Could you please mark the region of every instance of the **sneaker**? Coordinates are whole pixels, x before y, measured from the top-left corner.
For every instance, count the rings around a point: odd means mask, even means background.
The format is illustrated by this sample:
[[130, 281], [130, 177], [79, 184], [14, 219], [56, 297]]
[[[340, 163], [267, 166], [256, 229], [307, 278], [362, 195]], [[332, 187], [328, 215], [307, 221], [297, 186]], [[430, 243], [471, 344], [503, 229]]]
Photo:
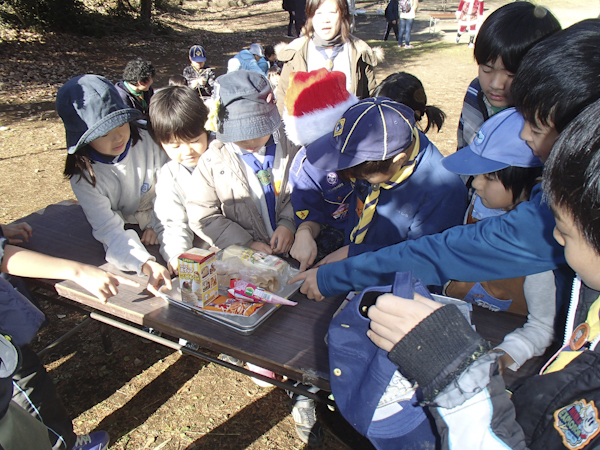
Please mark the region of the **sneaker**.
[[108, 449], [108, 445], [110, 441], [109, 434], [105, 431], [97, 431], [89, 434], [81, 435], [76, 436], [76, 440], [75, 444], [72, 448], [72, 450], [104, 450]]
[[297, 37], [298, 36], [292, 35], [286, 35], [287, 38], [296, 39]]
[[[276, 379], [275, 373], [264, 368], [254, 365], [250, 363], [246, 363], [247, 369], [255, 373], [265, 376], [269, 378]], [[261, 387], [270, 387], [273, 385], [267, 382], [260, 379], [255, 378], [251, 377], [251, 380], [256, 384]]]
[[304, 396], [295, 394], [292, 397], [293, 404], [292, 409], [292, 415], [295, 422], [297, 435], [301, 441], [310, 446], [318, 446], [321, 444], [322, 436], [322, 428], [320, 422], [317, 420], [316, 415], [315, 401]]
[[474, 43], [470, 42], [468, 45], [468, 48], [474, 48]]
[[415, 47], [411, 45], [405, 45], [404, 48], [407, 49], [412, 49]]
[[461, 36], [459, 35], [457, 35], [455, 41], [457, 45], [460, 41]]

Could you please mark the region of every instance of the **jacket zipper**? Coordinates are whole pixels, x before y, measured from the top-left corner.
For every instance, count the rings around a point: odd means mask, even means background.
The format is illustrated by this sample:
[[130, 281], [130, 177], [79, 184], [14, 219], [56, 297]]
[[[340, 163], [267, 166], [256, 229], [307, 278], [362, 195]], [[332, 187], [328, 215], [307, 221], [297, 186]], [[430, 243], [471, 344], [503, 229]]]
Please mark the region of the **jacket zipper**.
[[563, 347], [569, 343], [574, 327], [575, 314], [576, 312], [579, 300], [581, 287], [581, 278], [577, 275], [573, 281], [571, 296], [567, 317], [564, 337], [563, 342]]

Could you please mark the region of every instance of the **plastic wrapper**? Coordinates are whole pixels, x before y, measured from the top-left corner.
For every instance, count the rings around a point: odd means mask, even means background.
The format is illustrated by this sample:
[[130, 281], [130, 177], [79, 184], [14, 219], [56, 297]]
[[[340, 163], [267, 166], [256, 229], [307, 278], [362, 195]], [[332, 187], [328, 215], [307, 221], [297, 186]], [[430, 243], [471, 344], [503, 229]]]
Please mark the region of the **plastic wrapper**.
[[237, 245], [233, 245], [225, 249], [217, 254], [216, 266], [219, 289], [226, 291], [230, 288], [230, 279], [240, 279], [266, 290], [279, 295], [288, 286], [287, 282], [298, 273], [298, 270], [293, 268], [284, 260], [278, 257]]

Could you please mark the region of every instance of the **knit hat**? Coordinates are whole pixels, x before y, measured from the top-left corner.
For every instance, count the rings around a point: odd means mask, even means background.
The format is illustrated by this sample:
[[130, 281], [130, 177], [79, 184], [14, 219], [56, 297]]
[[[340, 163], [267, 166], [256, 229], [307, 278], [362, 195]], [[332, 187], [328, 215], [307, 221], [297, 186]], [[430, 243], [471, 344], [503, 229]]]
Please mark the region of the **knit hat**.
[[68, 80], [57, 92], [56, 107], [58, 113], [64, 123], [66, 133], [67, 149], [69, 154], [74, 154], [78, 149], [103, 136], [112, 130], [138, 118], [142, 113], [136, 109], [127, 107], [121, 98], [118, 92], [111, 82], [105, 78], [97, 75], [83, 75]]
[[257, 43], [252, 43], [249, 48], [249, 52], [255, 55], [262, 57], [264, 57], [264, 51], [263, 46]]
[[386, 97], [365, 98], [349, 108], [337, 122], [332, 131], [316, 140], [306, 147], [307, 160], [315, 167], [324, 170], [335, 171], [353, 167], [365, 161], [382, 161], [392, 158], [409, 147], [416, 132], [414, 128], [415, 124], [414, 111], [407, 106], [393, 101]]
[[271, 135], [278, 129], [281, 123], [281, 119], [275, 103], [275, 98], [270, 85], [266, 77], [257, 72], [245, 70], [238, 70], [218, 77], [214, 87], [211, 111], [207, 125], [211, 131], [215, 131], [218, 140], [224, 143], [244, 141]]
[[195, 45], [190, 48], [189, 55], [190, 59], [194, 62], [205, 62], [206, 60], [206, 55], [205, 51], [202, 46], [198, 45]]
[[322, 68], [311, 72], [294, 72], [290, 74], [289, 83], [285, 98], [285, 106], [283, 116], [286, 134], [291, 141], [298, 145], [307, 145], [325, 134], [332, 131], [336, 123], [347, 109], [358, 102], [357, 97], [346, 90], [346, 77], [343, 72], [331, 71]]
[[520, 135], [524, 125], [524, 120], [521, 114], [514, 108], [509, 108], [496, 114], [483, 123], [470, 145], [442, 159], [442, 165], [449, 171], [462, 175], [477, 175], [495, 172], [511, 166], [526, 168], [543, 166], [541, 160], [533, 154], [530, 148]]

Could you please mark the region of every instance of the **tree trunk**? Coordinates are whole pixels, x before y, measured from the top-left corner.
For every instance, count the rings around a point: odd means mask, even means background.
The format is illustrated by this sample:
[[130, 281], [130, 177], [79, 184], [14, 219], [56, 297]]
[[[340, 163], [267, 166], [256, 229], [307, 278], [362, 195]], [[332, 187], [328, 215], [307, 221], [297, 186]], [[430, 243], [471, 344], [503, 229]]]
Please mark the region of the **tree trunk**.
[[146, 22], [150, 22], [151, 18], [152, 4], [152, 0], [141, 0], [141, 19]]

